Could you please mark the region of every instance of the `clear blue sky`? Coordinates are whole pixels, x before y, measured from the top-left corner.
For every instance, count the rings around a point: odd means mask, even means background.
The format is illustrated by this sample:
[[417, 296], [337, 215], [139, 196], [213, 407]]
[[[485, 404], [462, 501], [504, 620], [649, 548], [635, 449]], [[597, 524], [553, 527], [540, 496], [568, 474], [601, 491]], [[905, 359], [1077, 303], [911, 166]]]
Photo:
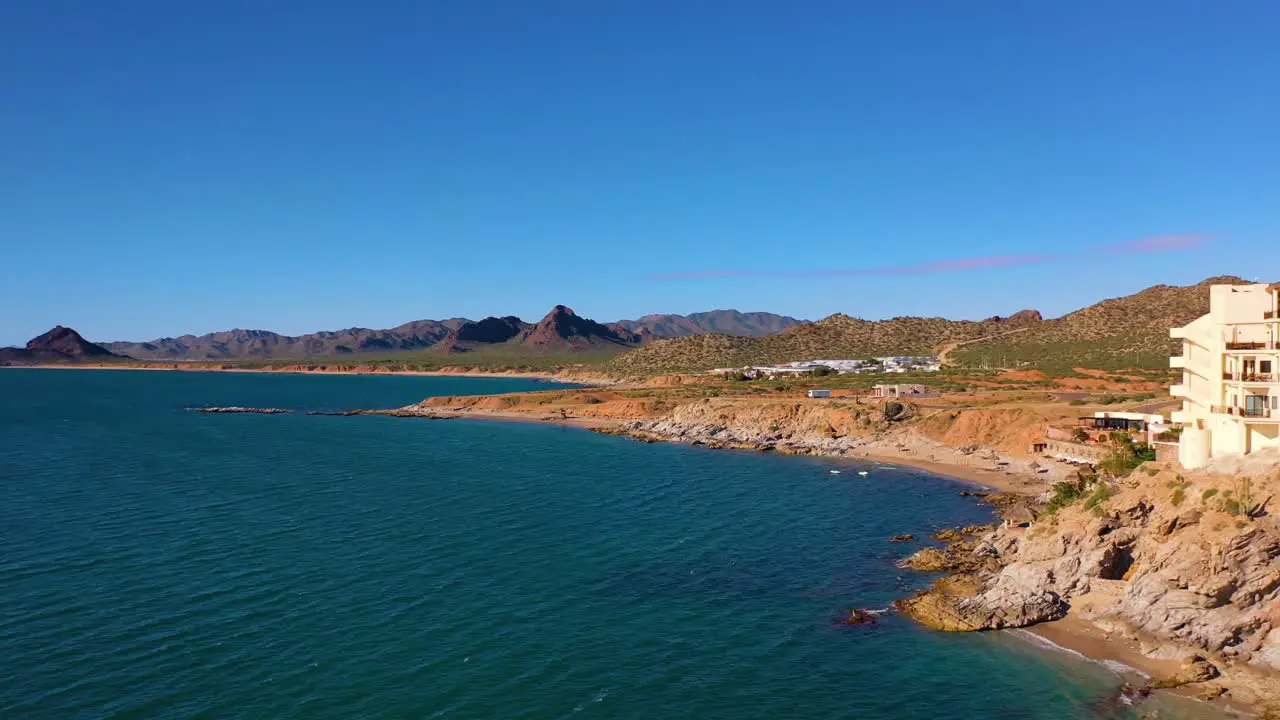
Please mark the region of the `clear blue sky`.
[[[1160, 282], [1185, 284], [1219, 272], [1280, 279], [1280, 3], [1151, 0], [1060, 2], [829, 2], [685, 1], [175, 2], [41, 0], [0, 3], [0, 343], [19, 343], [59, 322], [99, 340], [137, 339], [246, 326], [295, 333], [350, 326], [385, 327], [413, 319], [514, 313], [533, 320], [559, 302], [599, 320], [730, 307], [816, 318], [838, 311], [873, 318], [909, 313], [974, 318], [1033, 306], [1051, 315]], [[1103, 246], [1169, 235], [1208, 235], [1207, 244], [1180, 253], [1104, 253]], [[964, 261], [1013, 255], [1069, 256], [1049, 262]], [[938, 272], [814, 273], [925, 265]]]

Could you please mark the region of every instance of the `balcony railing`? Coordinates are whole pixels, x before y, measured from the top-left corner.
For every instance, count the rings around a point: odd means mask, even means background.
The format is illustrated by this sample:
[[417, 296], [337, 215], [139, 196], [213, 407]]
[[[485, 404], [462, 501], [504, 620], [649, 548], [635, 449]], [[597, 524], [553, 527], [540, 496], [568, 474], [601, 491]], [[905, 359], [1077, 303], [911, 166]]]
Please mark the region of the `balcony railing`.
[[1264, 319], [1269, 320], [1277, 318], [1277, 311], [1264, 311]]
[[1277, 343], [1273, 341], [1265, 342], [1226, 342], [1226, 350], [1277, 350]]
[[1266, 419], [1275, 418], [1280, 419], [1280, 411], [1274, 411], [1268, 408], [1244, 408], [1229, 406], [1223, 406], [1215, 405], [1210, 407], [1211, 413], [1223, 414], [1252, 419]]
[[1280, 374], [1274, 373], [1258, 373], [1254, 372], [1238, 373], [1233, 373], [1227, 372], [1223, 374], [1223, 380], [1233, 382], [1260, 383], [1280, 383]]

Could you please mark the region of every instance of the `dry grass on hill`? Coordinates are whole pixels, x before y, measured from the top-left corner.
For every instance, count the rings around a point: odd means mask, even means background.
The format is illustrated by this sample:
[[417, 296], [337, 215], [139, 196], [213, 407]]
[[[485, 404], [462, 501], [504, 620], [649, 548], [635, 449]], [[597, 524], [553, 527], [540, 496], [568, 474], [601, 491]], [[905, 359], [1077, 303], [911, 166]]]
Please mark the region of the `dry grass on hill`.
[[706, 370], [715, 367], [738, 367], [751, 364], [773, 363], [822, 358], [856, 358], [886, 355], [920, 355], [932, 353], [938, 346], [953, 342], [969, 340], [1034, 324], [1034, 320], [953, 321], [942, 318], [901, 317], [882, 321], [869, 321], [838, 314], [810, 324], [794, 327], [778, 334], [759, 338], [731, 337], [713, 335], [697, 336], [660, 341], [619, 356], [610, 365], [611, 369], [624, 374], [645, 374], [674, 371]]
[[820, 321], [761, 338], [706, 335], [660, 341], [620, 355], [609, 364], [609, 369], [620, 374], [639, 375], [827, 358], [862, 358], [886, 355], [917, 355], [934, 353], [947, 344], [994, 336], [990, 341], [960, 346], [951, 356], [952, 361], [967, 366], [1037, 367], [1071, 373], [1073, 368], [1168, 367], [1168, 357], [1178, 346], [1169, 338], [1168, 328], [1183, 325], [1208, 312], [1208, 286], [1212, 284], [1239, 284], [1245, 281], [1234, 277], [1214, 277], [1190, 287], [1157, 285], [1130, 296], [1106, 300], [1056, 319], [1040, 320], [1022, 317], [976, 322], [929, 318], [904, 317], [881, 321], [868, 321], [837, 314]]
[[999, 363], [1008, 366], [1027, 364], [1048, 369], [1141, 367], [1168, 368], [1168, 356], [1179, 353], [1180, 343], [1170, 338], [1169, 328], [1183, 326], [1209, 311], [1209, 286], [1215, 284], [1244, 284], [1240, 278], [1226, 276], [1211, 278], [1192, 286], [1155, 286], [1129, 296], [1106, 300], [1056, 319], [1047, 320], [1028, 331], [961, 348], [954, 355], [955, 360], [963, 364]]

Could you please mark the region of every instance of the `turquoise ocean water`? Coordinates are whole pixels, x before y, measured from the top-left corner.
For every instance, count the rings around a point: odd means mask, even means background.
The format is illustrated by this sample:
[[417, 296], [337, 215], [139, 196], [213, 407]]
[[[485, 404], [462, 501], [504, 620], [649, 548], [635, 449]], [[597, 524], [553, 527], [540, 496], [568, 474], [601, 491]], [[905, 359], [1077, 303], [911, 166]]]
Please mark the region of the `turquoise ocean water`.
[[890, 535], [989, 520], [989, 509], [958, 494], [964, 485], [912, 470], [634, 442], [571, 428], [477, 420], [426, 421], [378, 417], [210, 415], [186, 411], [194, 405], [245, 405], [316, 409], [400, 406], [432, 395], [532, 390], [546, 385], [515, 379], [272, 375], [119, 371], [0, 370], [0, 718], [985, 718], [1206, 717], [1207, 710], [1159, 701], [1131, 708], [1113, 699], [1121, 678], [1109, 669], [1009, 634], [942, 634], [925, 631], [888, 612], [873, 627], [839, 627], [832, 619], [850, 608], [882, 608], [926, 581], [893, 566], [912, 547], [885, 542]]

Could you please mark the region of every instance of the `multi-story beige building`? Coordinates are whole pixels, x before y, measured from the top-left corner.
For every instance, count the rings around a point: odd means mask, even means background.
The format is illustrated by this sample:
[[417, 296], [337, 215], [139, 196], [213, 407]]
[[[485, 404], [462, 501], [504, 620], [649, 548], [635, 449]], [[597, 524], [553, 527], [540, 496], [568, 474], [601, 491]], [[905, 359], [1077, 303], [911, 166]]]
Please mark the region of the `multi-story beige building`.
[[1251, 284], [1247, 285], [1215, 285], [1210, 288], [1210, 312], [1184, 327], [1171, 329], [1171, 336], [1183, 342], [1182, 355], [1170, 358], [1170, 368], [1183, 370], [1182, 382], [1171, 387], [1171, 396], [1182, 399], [1182, 409], [1173, 413], [1172, 421], [1183, 428], [1179, 445], [1179, 459], [1185, 468], [1195, 468], [1207, 464], [1212, 457], [1233, 454], [1245, 454], [1267, 447], [1280, 447], [1280, 284]]

